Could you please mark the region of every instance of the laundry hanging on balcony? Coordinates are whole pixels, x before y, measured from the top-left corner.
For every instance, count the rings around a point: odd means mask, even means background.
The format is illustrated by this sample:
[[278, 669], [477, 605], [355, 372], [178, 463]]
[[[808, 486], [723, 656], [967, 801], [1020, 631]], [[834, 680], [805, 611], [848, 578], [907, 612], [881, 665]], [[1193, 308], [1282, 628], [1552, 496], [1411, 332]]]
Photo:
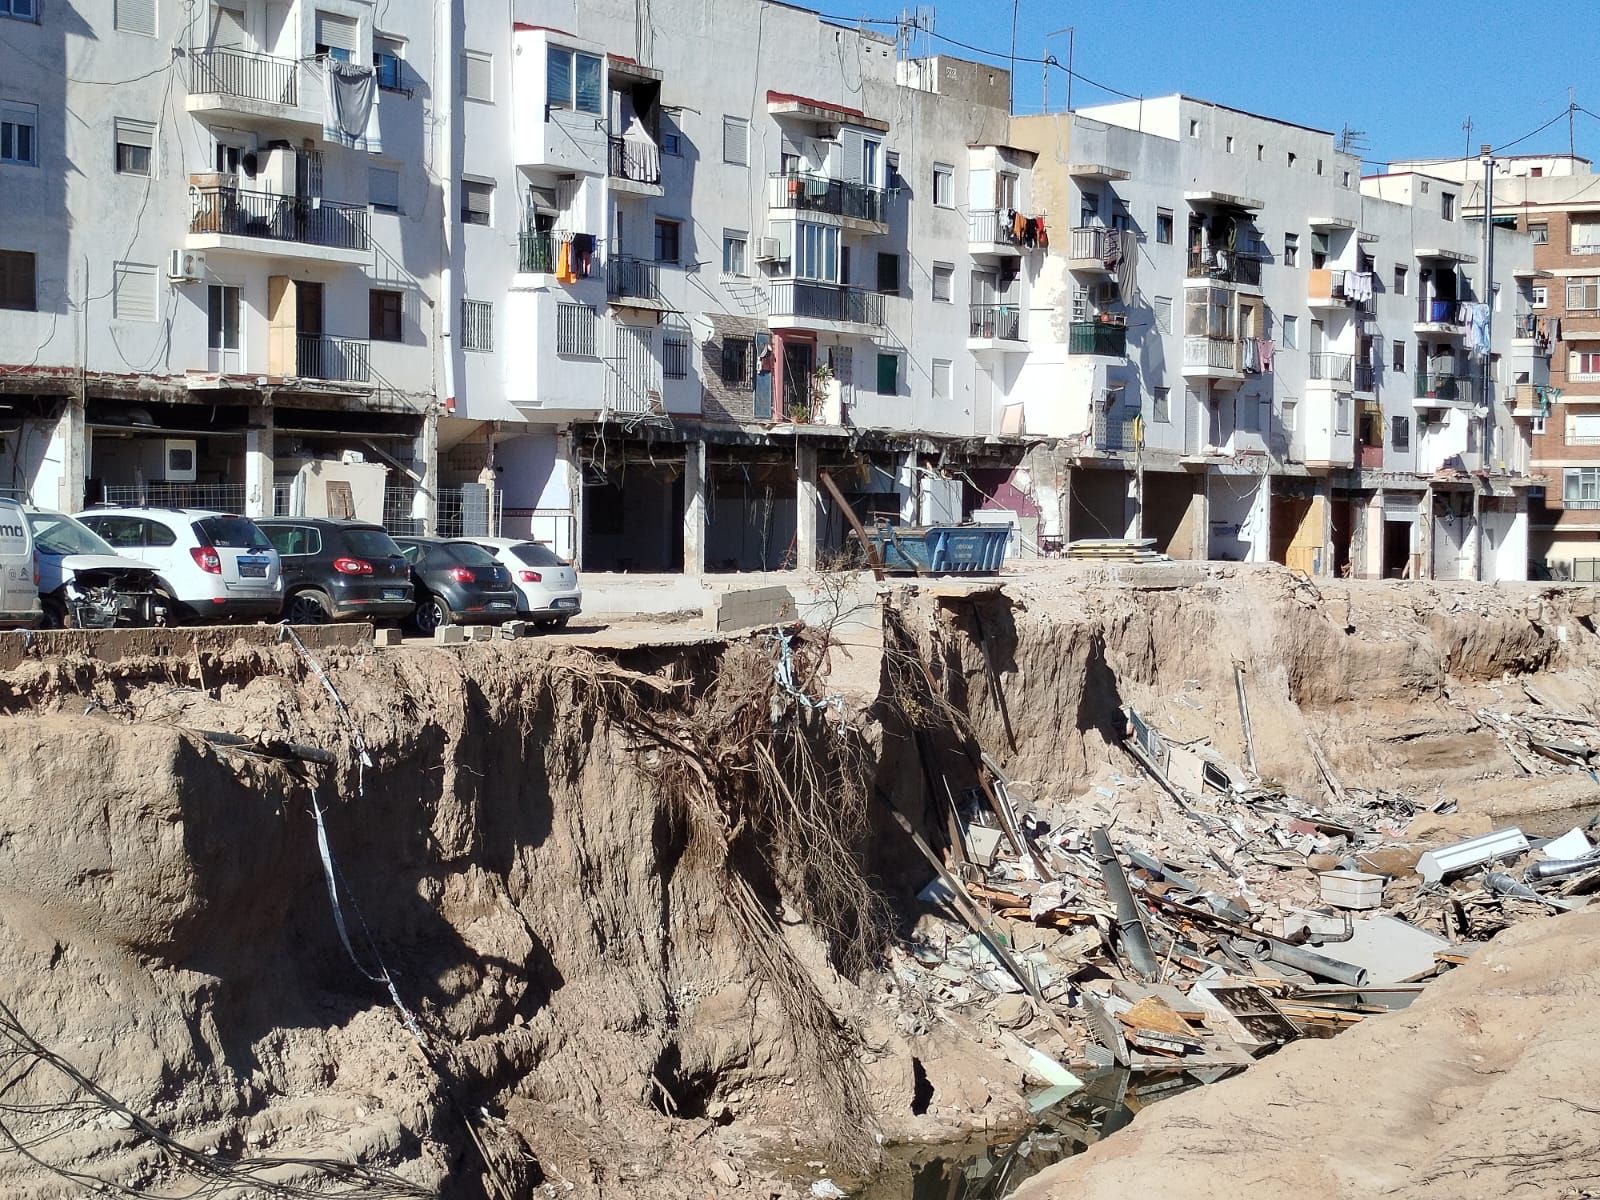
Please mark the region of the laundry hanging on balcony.
[[634, 116], [624, 132], [623, 137], [629, 168], [628, 177], [643, 182], [656, 182], [660, 176], [660, 158], [658, 146], [638, 116]]
[[377, 153], [381, 151], [376, 118], [377, 76], [373, 68], [345, 62], [332, 58], [320, 59], [324, 81], [324, 136], [326, 140], [345, 147]]
[[1490, 309], [1487, 303], [1473, 303], [1464, 306], [1468, 311], [1466, 345], [1469, 350], [1487, 352], [1489, 348], [1489, 330]]
[[1137, 282], [1138, 241], [1135, 232], [1129, 228], [1113, 232], [1112, 240], [1120, 243], [1119, 257], [1115, 269], [1116, 280], [1120, 296], [1125, 304], [1131, 304], [1134, 298]]

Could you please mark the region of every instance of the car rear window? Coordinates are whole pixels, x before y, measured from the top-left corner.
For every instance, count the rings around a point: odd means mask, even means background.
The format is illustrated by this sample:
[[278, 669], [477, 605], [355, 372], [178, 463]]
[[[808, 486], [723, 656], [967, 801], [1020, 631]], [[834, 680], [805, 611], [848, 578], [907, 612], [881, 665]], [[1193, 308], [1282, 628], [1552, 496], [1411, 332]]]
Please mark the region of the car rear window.
[[401, 554], [400, 548], [384, 530], [375, 528], [357, 528], [344, 530], [343, 536], [349, 550], [353, 554], [366, 559], [393, 557]]
[[254, 550], [269, 550], [273, 548], [266, 536], [252, 521], [241, 517], [220, 516], [203, 518], [193, 524], [202, 541], [215, 548]]
[[446, 554], [462, 565], [470, 567], [492, 567], [498, 565], [494, 556], [475, 543], [461, 542], [450, 542], [442, 547]]
[[512, 554], [520, 561], [529, 567], [547, 567], [566, 566], [566, 562], [557, 555], [548, 547], [538, 543], [521, 543], [511, 547]]

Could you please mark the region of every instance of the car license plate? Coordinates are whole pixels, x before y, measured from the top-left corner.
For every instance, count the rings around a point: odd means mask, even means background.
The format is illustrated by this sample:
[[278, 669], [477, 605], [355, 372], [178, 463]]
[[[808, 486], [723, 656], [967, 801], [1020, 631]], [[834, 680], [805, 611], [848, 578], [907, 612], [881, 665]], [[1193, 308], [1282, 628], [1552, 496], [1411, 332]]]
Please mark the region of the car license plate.
[[388, 588], [382, 590], [382, 599], [388, 601], [397, 601], [405, 599], [405, 590], [402, 588]]
[[553, 608], [576, 608], [578, 604], [577, 599], [572, 597], [563, 597], [556, 599], [553, 603]]
[[510, 609], [514, 606], [510, 602], [502, 601], [491, 601], [486, 606], [487, 609]]
[[262, 558], [250, 558], [242, 557], [237, 560], [240, 578], [266, 578], [269, 560]]

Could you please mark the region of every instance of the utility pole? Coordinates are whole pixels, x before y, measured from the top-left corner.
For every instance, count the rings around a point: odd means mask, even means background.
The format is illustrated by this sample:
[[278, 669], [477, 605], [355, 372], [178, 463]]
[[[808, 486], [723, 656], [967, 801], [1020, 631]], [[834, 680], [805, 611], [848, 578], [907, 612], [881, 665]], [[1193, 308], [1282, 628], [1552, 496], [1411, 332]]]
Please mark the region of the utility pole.
[[1569, 104], [1567, 112], [1569, 125], [1569, 157], [1575, 157], [1575, 113], [1577, 108], [1575, 100], [1575, 87], [1568, 87]]
[[[1482, 209], [1487, 315], [1485, 323], [1485, 344], [1481, 348], [1482, 362], [1480, 404], [1483, 422], [1480, 452], [1484, 475], [1487, 480], [1491, 455], [1494, 415], [1494, 398], [1492, 394], [1494, 303], [1494, 222], [1493, 195], [1495, 162], [1490, 144], [1485, 143], [1480, 146], [1480, 160], [1484, 169], [1484, 192]], [[1475, 576], [1480, 582], [1485, 579], [1483, 520], [1480, 488], [1475, 484], [1473, 491], [1474, 502]]]

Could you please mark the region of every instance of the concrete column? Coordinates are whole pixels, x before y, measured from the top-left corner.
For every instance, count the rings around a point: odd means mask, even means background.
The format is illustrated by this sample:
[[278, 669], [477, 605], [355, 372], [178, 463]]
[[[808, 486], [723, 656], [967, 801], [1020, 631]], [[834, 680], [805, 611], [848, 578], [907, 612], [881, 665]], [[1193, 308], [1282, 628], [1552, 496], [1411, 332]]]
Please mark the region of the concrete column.
[[265, 402], [250, 412], [245, 433], [245, 515], [251, 518], [273, 516], [274, 452], [274, 414], [270, 402]]
[[62, 512], [73, 513], [81, 511], [85, 503], [85, 483], [88, 470], [88, 446], [85, 415], [85, 397], [80, 391], [68, 397], [51, 439], [49, 457], [60, 464], [57, 504]]
[[683, 484], [684, 505], [683, 512], [683, 572], [687, 575], [699, 576], [705, 574], [706, 558], [708, 477], [706, 443], [701, 439], [686, 444]]
[[416, 486], [422, 497], [421, 509], [424, 533], [431, 535], [436, 532], [438, 508], [438, 410], [431, 406], [424, 415], [421, 430], [414, 444], [414, 457], [413, 468], [422, 476]]
[[1130, 493], [1129, 498], [1130, 515], [1127, 524], [1127, 537], [1134, 539], [1142, 538], [1142, 522], [1144, 503], [1144, 470], [1142, 462], [1136, 462], [1129, 476]]
[[1194, 509], [1196, 517], [1193, 527], [1192, 559], [1201, 561], [1208, 560], [1210, 553], [1210, 486], [1212, 473], [1208, 470], [1201, 474], [1197, 482], [1194, 498]]
[[[1469, 535], [1471, 542], [1470, 560], [1472, 565], [1471, 578], [1480, 581], [1486, 578], [1485, 565], [1483, 561], [1484, 544], [1483, 527], [1483, 505], [1480, 491], [1474, 486], [1472, 494], [1472, 519], [1473, 525]], [[1484, 452], [1487, 458], [1487, 445]]]
[[817, 472], [818, 468], [816, 447], [802, 443], [797, 448], [797, 496], [796, 565], [800, 571], [814, 571], [818, 562], [818, 520], [820, 509], [820, 497]]
[[1418, 553], [1420, 562], [1419, 577], [1431, 580], [1434, 576], [1433, 548], [1435, 519], [1434, 510], [1434, 491], [1430, 484], [1425, 489], [1423, 498], [1421, 523], [1418, 533]]
[[1330, 478], [1322, 478], [1317, 485], [1317, 493], [1322, 501], [1320, 576], [1331, 578], [1335, 576], [1333, 534], [1333, 497], [1332, 482]]
[[1061, 466], [1058, 472], [1059, 483], [1057, 503], [1059, 526], [1059, 537], [1063, 552], [1070, 543], [1072, 537], [1071, 520], [1072, 488], [1075, 470], [1072, 466]]
[[1262, 478], [1253, 509], [1252, 516], [1254, 526], [1249, 561], [1257, 563], [1271, 562], [1272, 474], [1264, 474]]
[[584, 493], [583, 474], [579, 456], [579, 441], [569, 429], [560, 435], [560, 450], [567, 474], [569, 505], [572, 515], [572, 529], [571, 560], [574, 566], [581, 569], [583, 565], [583, 515]]

